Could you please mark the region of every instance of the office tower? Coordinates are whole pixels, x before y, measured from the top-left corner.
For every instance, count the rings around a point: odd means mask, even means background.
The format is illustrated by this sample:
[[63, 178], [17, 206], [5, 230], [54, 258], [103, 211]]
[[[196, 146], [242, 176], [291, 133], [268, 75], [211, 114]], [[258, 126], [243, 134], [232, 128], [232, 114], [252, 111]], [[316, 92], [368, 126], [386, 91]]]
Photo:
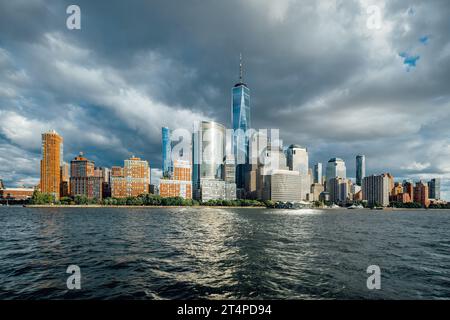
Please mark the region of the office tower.
[[210, 121], [201, 121], [195, 124], [193, 136], [193, 182], [194, 198], [200, 200], [205, 201], [219, 199], [227, 199], [231, 200], [236, 198], [236, 187], [235, 183], [225, 181], [223, 175], [223, 170], [225, 153], [225, 136], [226, 130], [224, 126], [218, 123]]
[[314, 183], [317, 183], [322, 184], [322, 163], [316, 163], [314, 166], [313, 177], [314, 175]]
[[308, 161], [308, 153], [307, 149], [302, 147], [298, 145], [293, 145], [288, 146], [290, 147], [287, 150], [287, 164], [289, 168], [289, 170], [296, 171], [303, 175], [307, 175], [308, 173], [309, 166]]
[[175, 160], [173, 163], [173, 174], [171, 179], [161, 179], [159, 187], [159, 193], [161, 197], [181, 197], [185, 199], [192, 199], [192, 180], [191, 165], [189, 161]]
[[225, 153], [225, 145], [224, 141], [226, 128], [222, 125], [212, 121], [201, 121], [195, 124], [193, 142], [194, 143], [193, 150], [193, 161], [194, 165], [193, 176], [193, 182], [199, 184], [201, 179], [222, 179], [222, 170], [223, 160]]
[[300, 173], [298, 171], [284, 170], [272, 170], [264, 179], [263, 195], [262, 200], [270, 200], [276, 202], [280, 201], [283, 202], [300, 202], [302, 199], [298, 191], [301, 187]]
[[4, 184], [1, 178], [0, 180], [0, 189], [4, 189], [5, 187], [4, 188]]
[[389, 187], [390, 183], [389, 178], [385, 173], [380, 175], [374, 175], [368, 176], [363, 178], [363, 182], [362, 191], [363, 200], [367, 200], [369, 206], [374, 206], [379, 205], [384, 207], [389, 205]]
[[349, 199], [349, 193], [350, 191], [348, 181], [346, 178], [334, 177], [328, 180], [328, 191], [330, 195], [330, 201], [331, 201], [336, 204], [340, 204], [344, 205]]
[[[286, 156], [282, 149], [282, 146], [275, 144], [274, 145], [270, 144], [270, 141], [264, 141], [265, 137], [261, 135], [259, 143], [261, 146], [265, 146], [265, 150], [261, 156], [257, 169], [256, 174], [256, 187], [257, 199], [268, 199], [267, 192], [268, 185], [266, 181], [274, 171], [289, 171], [289, 167], [287, 165]], [[301, 187], [300, 184], [297, 192], [299, 193], [298, 198], [300, 198], [300, 191]], [[297, 175], [298, 181], [300, 176], [298, 173]]]
[[42, 159], [40, 163], [40, 190], [44, 193], [49, 193], [54, 196], [55, 200], [59, 199], [61, 178], [61, 171], [60, 171], [63, 160], [63, 138], [53, 130], [42, 134]]
[[235, 183], [236, 181], [236, 165], [234, 155], [231, 154], [224, 157], [224, 161], [223, 170], [222, 176], [225, 181], [229, 183]]
[[346, 178], [346, 168], [345, 163], [342, 159], [338, 158], [333, 158], [328, 161], [326, 171], [326, 188], [328, 192], [328, 183], [330, 179], [339, 177], [340, 178]]
[[311, 183], [309, 173], [309, 165], [308, 154], [307, 149], [302, 147], [294, 144], [289, 146], [287, 150], [287, 164], [290, 170], [299, 172], [299, 176], [301, 181], [300, 186], [300, 200], [306, 200], [308, 195], [310, 191]]
[[243, 81], [243, 76], [242, 55], [240, 58], [239, 81], [232, 89], [232, 103], [231, 107], [232, 117], [232, 127], [234, 131], [233, 136], [233, 151], [236, 162], [236, 180], [237, 188], [244, 188], [244, 179], [247, 168], [246, 164], [248, 164], [248, 148], [249, 138], [247, 135], [247, 131], [251, 128], [250, 115], [250, 90]]
[[362, 186], [362, 181], [365, 176], [365, 155], [357, 155], [356, 158], [356, 183], [358, 186]]
[[150, 166], [146, 160], [141, 160], [140, 158], [132, 156], [131, 158], [124, 160], [124, 168], [113, 166], [111, 169], [111, 196], [116, 198], [135, 197], [149, 193], [150, 177]]
[[68, 163], [64, 162], [63, 162], [60, 168], [60, 175], [61, 179], [60, 186], [60, 197], [66, 197], [70, 195], [70, 168]]
[[71, 173], [70, 180], [70, 193], [72, 197], [79, 196], [86, 196], [87, 198], [101, 200], [103, 196], [102, 182], [102, 178], [96, 176], [94, 171], [95, 167], [94, 161], [88, 159], [84, 157], [83, 153], [81, 153], [71, 161], [70, 168]]
[[428, 182], [429, 194], [429, 198], [432, 199], [439, 200], [441, 199], [440, 192], [440, 187], [441, 183], [440, 178], [433, 178]]
[[429, 196], [428, 184], [422, 181], [418, 181], [420, 182], [417, 182], [413, 190], [414, 194], [414, 202], [419, 203], [424, 207], [428, 207], [430, 205]]
[[163, 166], [162, 167], [162, 171], [163, 177], [170, 177], [170, 176], [172, 169], [172, 159], [171, 154], [172, 150], [171, 139], [171, 130], [167, 127], [162, 127], [162, 162]]

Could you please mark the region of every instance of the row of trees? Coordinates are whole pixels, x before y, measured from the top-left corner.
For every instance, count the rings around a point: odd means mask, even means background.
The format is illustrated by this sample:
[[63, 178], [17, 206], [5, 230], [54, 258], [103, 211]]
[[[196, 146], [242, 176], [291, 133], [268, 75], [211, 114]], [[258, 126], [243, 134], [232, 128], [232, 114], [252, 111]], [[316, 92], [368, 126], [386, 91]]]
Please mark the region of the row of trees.
[[415, 202], [404, 203], [402, 202], [391, 202], [389, 206], [389, 207], [396, 208], [412, 208], [414, 209], [423, 208], [423, 206], [421, 203]]
[[101, 200], [93, 198], [89, 198], [83, 195], [78, 195], [74, 197], [62, 197], [59, 201], [55, 201], [54, 197], [51, 194], [35, 191], [31, 200], [30, 199], [30, 204], [39, 205], [51, 204], [66, 205], [94, 205], [117, 206], [125, 205], [142, 206], [195, 206], [199, 205], [212, 206], [231, 206], [254, 207], [275, 206], [271, 201], [263, 202], [255, 200], [246, 200], [242, 199], [234, 200], [210, 200], [205, 202], [201, 202], [191, 199], [185, 199], [181, 197], [175, 197], [163, 198], [158, 195], [144, 194], [138, 197], [116, 198], [105, 198]]

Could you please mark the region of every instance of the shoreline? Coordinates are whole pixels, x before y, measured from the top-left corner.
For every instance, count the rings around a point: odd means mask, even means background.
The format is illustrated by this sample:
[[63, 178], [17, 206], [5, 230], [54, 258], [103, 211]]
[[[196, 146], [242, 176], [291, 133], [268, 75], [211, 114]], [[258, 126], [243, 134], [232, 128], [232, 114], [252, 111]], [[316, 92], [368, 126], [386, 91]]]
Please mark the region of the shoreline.
[[237, 208], [258, 209], [267, 209], [266, 207], [248, 206], [199, 206], [201, 205], [195, 206], [173, 206], [151, 205], [24, 205], [21, 207], [32, 208], [161, 208], [216, 208], [220, 209], [229, 208]]
[[350, 209], [344, 207], [338, 208], [304, 208], [300, 209], [278, 208], [273, 208], [253, 206], [204, 206], [200, 205], [194, 206], [180, 206], [144, 205], [16, 205], [18, 206], [28, 208], [126, 208], [130, 209], [147, 208], [155, 208], [159, 209], [176, 208], [178, 209], [183, 208], [194, 208], [199, 209], [203, 208], [230, 209], [266, 209], [289, 210], [324, 210], [328, 211], [341, 210], [349, 210], [350, 212], [355, 210], [380, 211], [402, 211], [406, 210], [411, 211], [429, 211], [450, 210], [450, 209], [437, 209], [415, 208], [394, 208], [372, 209], [368, 208]]

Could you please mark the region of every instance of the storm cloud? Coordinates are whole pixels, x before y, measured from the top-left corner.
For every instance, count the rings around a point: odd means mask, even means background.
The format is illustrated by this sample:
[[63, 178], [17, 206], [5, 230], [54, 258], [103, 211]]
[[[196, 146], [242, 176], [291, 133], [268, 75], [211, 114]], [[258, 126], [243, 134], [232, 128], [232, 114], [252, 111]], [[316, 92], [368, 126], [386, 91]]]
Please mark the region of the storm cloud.
[[[244, 57], [244, 80], [251, 89], [251, 121], [254, 128], [279, 128], [285, 145], [296, 143], [308, 147], [311, 165], [337, 156], [346, 160], [348, 176], [354, 177], [355, 154], [366, 153], [368, 173], [392, 172], [397, 179], [442, 177], [444, 195], [449, 201], [450, 155], [450, 20], [450, 4], [447, 0], [419, 1], [346, 0], [342, 1], [285, 0], [213, 1], [198, 0], [178, 1], [27, 1], [0, 1], [0, 176], [8, 185], [35, 184], [39, 178], [40, 133], [54, 128], [64, 136], [64, 161], [69, 161], [81, 150], [99, 166], [119, 165], [132, 154], [148, 159], [153, 169], [161, 166], [160, 126], [191, 128], [194, 120], [213, 119], [230, 126], [231, 88], [238, 79], [239, 53]], [[81, 30], [67, 30], [66, 7], [76, 3], [81, 9]], [[380, 28], [368, 28], [368, 8], [375, 5], [381, 12]]]

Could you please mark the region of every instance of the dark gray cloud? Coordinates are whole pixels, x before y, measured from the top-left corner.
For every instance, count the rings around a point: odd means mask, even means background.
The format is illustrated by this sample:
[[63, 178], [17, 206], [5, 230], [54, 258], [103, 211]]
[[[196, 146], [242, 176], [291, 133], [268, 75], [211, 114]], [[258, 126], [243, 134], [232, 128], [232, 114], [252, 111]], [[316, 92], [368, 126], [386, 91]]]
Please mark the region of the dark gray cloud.
[[[369, 174], [389, 171], [398, 177], [426, 178], [434, 176], [450, 179], [450, 168], [446, 160], [450, 155], [449, 130], [450, 112], [450, 37], [449, 2], [444, 0], [426, 1], [296, 1], [292, 0], [206, 1], [77, 1], [82, 13], [82, 30], [68, 30], [65, 26], [67, 1], [36, 1], [1, 1], [0, 9], [0, 147], [21, 160], [16, 163], [2, 154], [0, 176], [11, 183], [29, 181], [38, 176], [38, 166], [27, 165], [39, 158], [39, 133], [53, 127], [63, 134], [65, 141], [65, 160], [69, 161], [78, 151], [84, 151], [100, 165], [120, 164], [124, 157], [134, 154], [147, 158], [153, 167], [160, 167], [160, 126], [189, 127], [195, 119], [212, 118], [230, 126], [230, 89], [237, 79], [239, 52], [244, 55], [245, 79], [252, 91], [252, 125], [256, 128], [279, 127], [285, 144], [296, 143], [309, 147], [311, 163], [338, 156], [347, 161], [349, 176], [353, 176], [355, 154], [366, 153]], [[367, 8], [376, 4], [382, 12], [381, 29], [367, 29]]]

